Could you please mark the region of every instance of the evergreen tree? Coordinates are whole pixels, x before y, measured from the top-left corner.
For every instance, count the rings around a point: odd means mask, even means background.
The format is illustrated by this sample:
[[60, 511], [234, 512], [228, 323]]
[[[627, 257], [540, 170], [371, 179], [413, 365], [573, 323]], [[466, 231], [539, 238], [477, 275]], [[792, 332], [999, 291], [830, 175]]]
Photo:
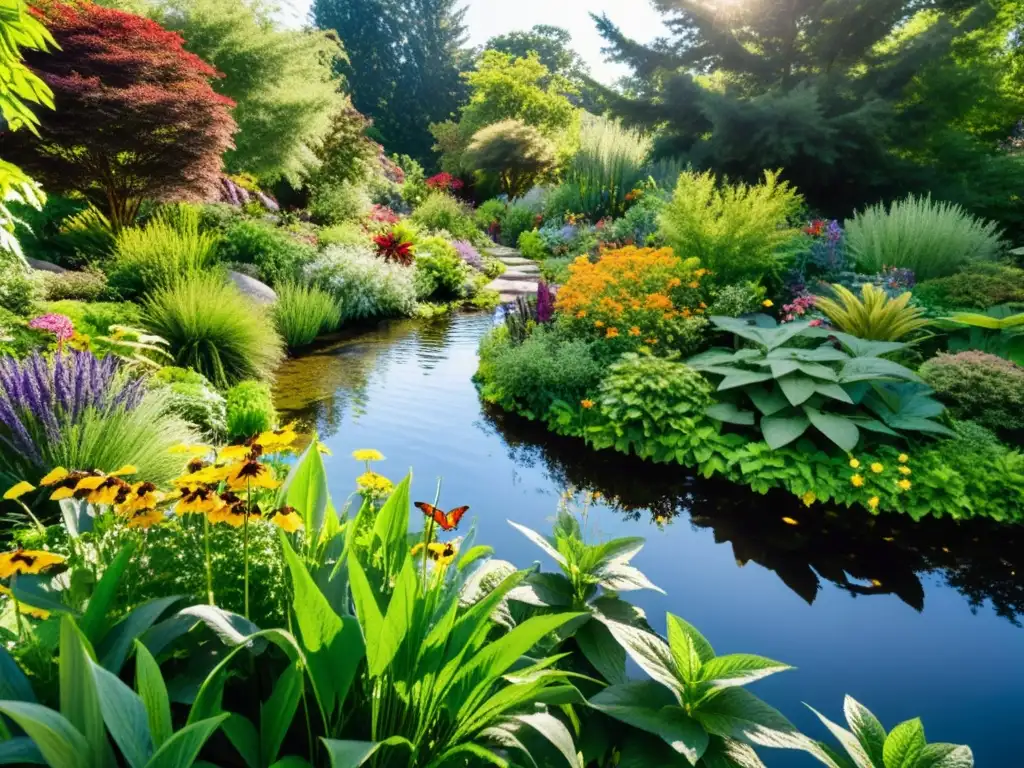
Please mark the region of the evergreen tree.
[[[876, 199], [943, 186], [955, 197], [949, 173], [962, 177], [966, 168], [981, 168], [996, 158], [998, 144], [983, 132], [972, 132], [969, 115], [978, 113], [983, 94], [965, 89], [956, 99], [935, 95], [927, 102], [914, 98], [929, 78], [964, 76], [970, 65], [955, 58], [958, 46], [998, 24], [998, 11], [988, 0], [863, 0], [854, 3], [819, 0], [709, 2], [705, 0], [654, 0], [673, 36], [646, 47], [624, 36], [606, 16], [594, 17], [614, 59], [634, 68], [627, 94], [607, 94], [614, 110], [632, 123], [660, 127], [659, 155], [678, 155], [700, 167], [752, 182], [766, 169], [782, 168], [786, 179], [797, 185], [812, 205], [837, 216]], [[939, 132], [958, 135], [961, 154], [956, 170], [949, 172], [925, 148]], [[1008, 119], [988, 112], [995, 125]], [[1012, 125], [1012, 119], [1002, 127], [1004, 137]]]

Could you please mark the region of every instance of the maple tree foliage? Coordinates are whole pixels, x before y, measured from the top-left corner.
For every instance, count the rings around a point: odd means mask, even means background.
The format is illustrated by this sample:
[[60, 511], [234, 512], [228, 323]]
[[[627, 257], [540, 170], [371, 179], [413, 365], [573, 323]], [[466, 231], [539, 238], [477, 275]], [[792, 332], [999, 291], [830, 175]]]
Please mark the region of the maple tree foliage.
[[40, 115], [39, 139], [24, 131], [4, 136], [1, 144], [52, 191], [82, 193], [108, 215], [115, 229], [132, 224], [142, 201], [199, 200], [216, 197], [224, 152], [231, 148], [236, 125], [229, 112], [235, 102], [215, 92], [209, 81], [220, 75], [213, 67], [184, 49], [182, 38], [144, 17], [86, 2], [43, 2], [32, 9], [51, 31], [60, 48], [44, 55], [29, 51], [25, 61], [53, 91], [56, 111]]

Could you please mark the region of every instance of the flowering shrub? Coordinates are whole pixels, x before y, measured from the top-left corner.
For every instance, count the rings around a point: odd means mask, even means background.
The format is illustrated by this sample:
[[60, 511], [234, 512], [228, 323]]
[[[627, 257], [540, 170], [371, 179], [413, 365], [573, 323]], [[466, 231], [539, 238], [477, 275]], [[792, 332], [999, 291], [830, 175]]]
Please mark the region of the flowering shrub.
[[483, 260], [478, 250], [469, 241], [463, 240], [456, 240], [452, 244], [458, 256], [468, 265], [474, 269], [482, 272], [484, 268]]
[[1000, 357], [978, 351], [966, 351], [953, 355], [941, 354], [922, 365], [920, 375], [936, 392], [940, 399], [948, 403], [953, 414], [959, 418], [970, 419], [998, 432], [1014, 431], [1024, 429], [1024, 368]]
[[28, 327], [35, 330], [39, 330], [54, 334], [59, 345], [73, 337], [74, 333], [74, 326], [70, 318], [60, 314], [51, 313], [42, 315], [33, 319], [28, 323]]
[[376, 204], [371, 208], [368, 218], [372, 224], [387, 226], [391, 226], [399, 221], [399, 217], [391, 208]]
[[413, 269], [383, 261], [367, 248], [352, 246], [337, 246], [326, 249], [305, 271], [308, 279], [334, 295], [340, 303], [343, 321], [383, 316], [410, 315], [414, 312], [416, 297]]
[[377, 248], [377, 252], [385, 261], [397, 263], [406, 266], [412, 265], [413, 259], [413, 243], [401, 240], [395, 232], [388, 232], [374, 236], [373, 241]]
[[[781, 320], [784, 324], [802, 318], [809, 313], [813, 312], [817, 299], [815, 295], [808, 293], [804, 293], [794, 298], [792, 302], [784, 305], [782, 309], [783, 314]], [[821, 325], [820, 319], [815, 325]]]
[[464, 187], [464, 183], [460, 179], [453, 177], [450, 173], [442, 172], [426, 180], [426, 186], [432, 190], [440, 190], [446, 192], [452, 192], [460, 190]]
[[594, 264], [582, 256], [569, 266], [570, 278], [558, 292], [555, 308], [579, 335], [603, 337], [618, 350], [624, 351], [637, 348], [643, 344], [691, 352], [698, 344], [706, 321], [703, 316], [707, 307], [701, 299], [701, 279], [709, 273], [699, 267], [696, 259], [682, 260], [669, 249], [640, 249], [629, 247], [607, 252]]

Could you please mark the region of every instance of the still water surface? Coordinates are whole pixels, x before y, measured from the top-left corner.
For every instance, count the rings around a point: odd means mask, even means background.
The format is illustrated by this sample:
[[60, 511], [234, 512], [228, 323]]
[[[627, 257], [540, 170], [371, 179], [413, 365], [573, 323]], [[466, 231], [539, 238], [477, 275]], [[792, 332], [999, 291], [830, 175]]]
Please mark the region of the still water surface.
[[[539, 558], [549, 571], [556, 567], [505, 521], [510, 519], [547, 533], [561, 493], [568, 487], [601, 492], [603, 499], [588, 516], [594, 536], [642, 535], [649, 543], [633, 562], [668, 594], [630, 593], [661, 632], [666, 610], [683, 616], [706, 634], [718, 653], [754, 652], [798, 667], [756, 684], [751, 688], [815, 738], [827, 736], [802, 701], [841, 722], [843, 694], [849, 693], [871, 708], [888, 728], [912, 716], [922, 716], [930, 739], [971, 744], [978, 768], [1024, 768], [1024, 534], [1021, 529], [937, 521], [917, 525], [906, 519], [809, 509], [786, 496], [759, 496], [731, 485], [691, 478], [682, 468], [654, 466], [612, 453], [594, 453], [576, 441], [555, 438], [525, 421], [484, 407], [470, 379], [477, 368], [476, 344], [492, 323], [487, 315], [466, 315], [424, 323], [397, 321], [337, 342], [284, 365], [277, 386], [278, 408], [317, 430], [334, 455], [327, 459], [332, 493], [339, 502], [347, 497], [363, 467], [348, 456], [355, 448], [378, 448], [388, 459], [375, 468], [397, 481], [410, 468], [414, 469], [413, 497], [431, 501], [437, 477], [443, 477], [442, 506], [470, 505], [480, 541], [495, 546], [498, 556], [525, 567]], [[764, 750], [770, 768], [799, 768], [818, 764], [802, 754]]]

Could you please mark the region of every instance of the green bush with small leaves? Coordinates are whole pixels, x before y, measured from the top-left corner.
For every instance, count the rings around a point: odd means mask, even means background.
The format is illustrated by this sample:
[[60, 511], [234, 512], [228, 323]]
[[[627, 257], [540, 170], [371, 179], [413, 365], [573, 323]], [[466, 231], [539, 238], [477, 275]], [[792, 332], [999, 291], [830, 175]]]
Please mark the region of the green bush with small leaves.
[[226, 415], [228, 440], [234, 440], [247, 438], [275, 428], [278, 415], [274, 407], [272, 392], [268, 383], [262, 381], [249, 380], [240, 382], [226, 392]]
[[1011, 432], [1024, 429], [1024, 368], [1004, 358], [978, 351], [967, 351], [956, 354], [940, 354], [923, 364], [919, 374], [935, 391], [937, 396], [948, 405], [953, 415], [961, 419], [969, 419], [998, 432]]
[[210, 383], [207, 379], [196, 371], [166, 365], [152, 376], [152, 385], [158, 388], [162, 387], [169, 390], [168, 407], [170, 411], [197, 429], [203, 435], [204, 439], [216, 442], [224, 439], [227, 431], [226, 410], [226, 400]]
[[448, 301], [464, 297], [466, 293], [466, 284], [472, 270], [461, 258], [451, 243], [439, 237], [428, 237], [421, 240], [416, 250], [415, 269], [416, 294], [419, 299], [429, 299], [439, 301]]
[[103, 297], [107, 290], [107, 277], [100, 271], [93, 268], [87, 268], [81, 271], [72, 271], [61, 273], [40, 273], [38, 277], [41, 284], [44, 297], [47, 301], [72, 300], [79, 300], [92, 302], [97, 301]]
[[315, 187], [309, 200], [309, 212], [315, 222], [322, 225], [335, 225], [359, 220], [366, 216], [372, 204], [369, 196], [363, 188], [353, 182], [347, 180], [337, 183], [328, 183]]
[[523, 257], [537, 261], [541, 261], [548, 258], [552, 255], [542, 235], [536, 230], [522, 232], [518, 239], [517, 246]]
[[445, 231], [454, 239], [465, 239], [472, 240], [477, 233], [477, 229], [473, 216], [463, 204], [446, 192], [434, 191], [414, 210], [410, 218], [413, 223], [423, 229], [432, 232]]
[[927, 306], [948, 309], [975, 309], [986, 310], [1002, 304], [1024, 302], [1024, 269], [998, 262], [979, 261], [971, 264], [955, 274], [925, 281], [917, 285], [913, 290], [914, 299]]
[[500, 221], [500, 239], [503, 244], [512, 247], [516, 246], [520, 237], [524, 232], [532, 230], [537, 226], [537, 213], [532, 207], [522, 203], [517, 203], [506, 206]]
[[274, 287], [286, 282], [298, 279], [302, 273], [303, 268], [315, 258], [316, 251], [311, 245], [301, 242], [284, 230], [265, 222], [245, 219], [230, 225], [224, 233], [220, 253], [223, 262], [255, 266], [259, 279]]

